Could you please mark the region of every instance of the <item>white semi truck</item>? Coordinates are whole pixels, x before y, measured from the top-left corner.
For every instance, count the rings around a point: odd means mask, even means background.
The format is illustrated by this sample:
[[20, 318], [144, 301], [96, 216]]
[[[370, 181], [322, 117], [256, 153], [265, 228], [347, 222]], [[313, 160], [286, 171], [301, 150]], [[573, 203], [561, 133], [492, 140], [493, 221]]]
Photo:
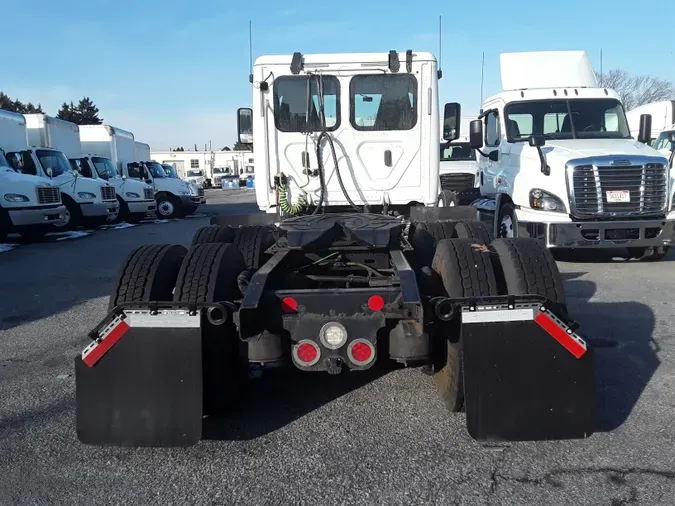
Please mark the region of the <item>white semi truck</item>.
[[56, 230], [69, 230], [79, 225], [96, 226], [104, 224], [116, 217], [119, 211], [119, 204], [116, 197], [115, 187], [107, 182], [80, 176], [79, 172], [72, 170], [66, 154], [80, 153], [78, 125], [42, 114], [26, 114], [27, 140], [23, 145], [16, 145], [12, 150], [7, 152], [7, 158], [14, 169], [23, 173], [51, 179], [60, 188], [62, 200], [65, 207], [65, 221], [61, 224], [55, 224]]
[[181, 179], [167, 176], [166, 170], [160, 163], [150, 159], [150, 145], [135, 141], [135, 162], [127, 165], [128, 176], [140, 179], [153, 186], [155, 193], [155, 198], [157, 206], [156, 213], [158, 217], [163, 219], [172, 218], [193, 214], [204, 199], [204, 190]]
[[481, 200], [477, 203], [481, 219], [490, 223], [497, 237], [538, 237], [551, 248], [628, 248], [630, 257], [653, 260], [662, 259], [675, 238], [672, 186], [666, 159], [657, 151], [647, 145], [650, 139], [650, 116], [642, 116], [638, 141], [632, 138], [622, 104], [616, 92], [599, 86], [587, 55], [583, 50], [501, 54], [501, 78], [504, 91], [485, 100], [479, 119], [470, 124], [470, 145], [479, 152]]
[[137, 223], [144, 219], [149, 213], [155, 213], [156, 205], [153, 188], [144, 182], [136, 179], [128, 178], [125, 171], [126, 164], [135, 161], [135, 144], [133, 133], [108, 125], [80, 125], [79, 130], [80, 142], [82, 151], [81, 155], [69, 157], [71, 164], [85, 176], [107, 181], [115, 186], [120, 207], [120, 211], [116, 221], [125, 221], [131, 223]]
[[6, 151], [12, 153], [25, 149], [27, 138], [25, 118], [20, 114], [0, 110], [0, 240], [5, 240], [8, 233], [19, 233], [22, 237], [33, 240], [40, 238], [50, 231], [54, 225], [60, 226], [64, 224], [66, 219], [66, 210], [61, 198], [61, 192], [57, 184], [51, 180], [34, 175], [23, 174], [13, 169], [5, 156]]

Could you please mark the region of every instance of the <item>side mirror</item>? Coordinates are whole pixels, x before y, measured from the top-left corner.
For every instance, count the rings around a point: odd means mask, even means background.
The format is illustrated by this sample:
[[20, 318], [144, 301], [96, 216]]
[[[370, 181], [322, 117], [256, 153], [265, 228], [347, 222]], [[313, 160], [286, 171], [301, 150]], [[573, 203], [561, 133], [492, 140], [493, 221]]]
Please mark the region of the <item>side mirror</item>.
[[[80, 174], [79, 173], [77, 170], [73, 170], [72, 173], [75, 178], [78, 178]], [[47, 171], [52, 172], [52, 169], [50, 168], [48, 168]]]
[[460, 134], [461, 105], [458, 103], [446, 103], [444, 107], [443, 135], [443, 139], [447, 141], [452, 141], [458, 139]]
[[53, 177], [53, 171], [51, 167], [50, 167], [45, 170], [47, 171], [45, 171], [48, 177], [51, 178]]
[[551, 170], [547, 163], [543, 153], [541, 147], [545, 145], [545, 137], [540, 134], [534, 134], [529, 137], [529, 145], [537, 150], [539, 156], [540, 162], [540, 171], [545, 175], [549, 177]]
[[480, 150], [483, 146], [483, 124], [482, 120], [474, 120], [470, 122], [469, 142], [472, 149]]
[[237, 119], [238, 139], [239, 143], [248, 144], [253, 144], [252, 112], [252, 108], [240, 108], [237, 112]]
[[152, 180], [148, 178], [146, 180], [145, 178], [145, 183], [149, 185], [150, 185], [152, 184]]
[[671, 144], [675, 143], [675, 131], [668, 133], [668, 139]]
[[640, 117], [640, 121], [638, 138], [638, 142], [645, 144], [649, 143], [651, 139], [651, 134], [652, 116], [649, 114], [642, 114]]
[[543, 135], [539, 134], [534, 134], [529, 137], [529, 145], [536, 148], [541, 147], [545, 145], [545, 138]]

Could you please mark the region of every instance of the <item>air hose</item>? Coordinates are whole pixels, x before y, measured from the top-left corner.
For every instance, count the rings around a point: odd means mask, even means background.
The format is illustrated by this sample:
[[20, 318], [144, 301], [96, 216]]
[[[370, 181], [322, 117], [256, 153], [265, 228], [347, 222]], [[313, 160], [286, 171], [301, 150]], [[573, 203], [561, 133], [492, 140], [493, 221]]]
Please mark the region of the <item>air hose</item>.
[[293, 216], [298, 214], [303, 211], [307, 204], [306, 193], [301, 188], [301, 193], [298, 198], [298, 202], [295, 204], [291, 203], [288, 198], [288, 188], [285, 182], [285, 177], [282, 172], [279, 179], [279, 187], [278, 191], [279, 199], [279, 205], [283, 213], [289, 216]]

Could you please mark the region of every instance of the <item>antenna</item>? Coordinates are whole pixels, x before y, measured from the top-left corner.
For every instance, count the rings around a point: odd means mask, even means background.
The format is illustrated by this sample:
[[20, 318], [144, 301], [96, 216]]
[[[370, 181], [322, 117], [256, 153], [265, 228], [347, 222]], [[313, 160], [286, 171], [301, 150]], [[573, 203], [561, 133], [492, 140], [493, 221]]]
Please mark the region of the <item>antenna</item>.
[[439, 15], [439, 56], [438, 65], [437, 78], [440, 79], [442, 78], [442, 17], [443, 16]]
[[484, 68], [485, 54], [483, 51], [482, 55], [481, 72], [480, 100], [481, 106], [483, 102], [483, 94], [484, 74]]
[[253, 21], [249, 20], [249, 67], [250, 71], [249, 76], [249, 82], [253, 84], [253, 60], [252, 37], [252, 22]]
[[601, 47], [600, 52], [600, 86], [603, 87], [603, 82], [604, 81], [603, 74], [603, 51]]

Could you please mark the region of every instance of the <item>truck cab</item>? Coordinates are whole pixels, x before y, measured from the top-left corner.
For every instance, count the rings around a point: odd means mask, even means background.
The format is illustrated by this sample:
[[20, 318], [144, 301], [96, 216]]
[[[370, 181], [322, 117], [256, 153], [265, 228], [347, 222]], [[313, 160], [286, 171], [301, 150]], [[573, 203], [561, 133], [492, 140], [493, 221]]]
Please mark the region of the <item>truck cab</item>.
[[69, 159], [72, 168], [79, 172], [81, 176], [99, 180], [107, 182], [115, 186], [120, 209], [117, 219], [112, 221], [118, 222], [125, 221], [129, 223], [138, 223], [147, 217], [148, 213], [154, 213], [156, 209], [153, 188], [144, 182], [122, 176], [118, 171], [113, 161], [108, 158], [93, 154], [83, 154]]
[[609, 248], [626, 247], [632, 257], [656, 259], [662, 258], [675, 237], [675, 214], [672, 207], [672, 188], [665, 157], [645, 143], [650, 141], [649, 116], [642, 117], [639, 140], [632, 139], [621, 99], [613, 90], [599, 87], [587, 56], [583, 51], [559, 51], [554, 52], [511, 53], [501, 54], [502, 92], [485, 100], [479, 119], [470, 124], [470, 144], [479, 154], [481, 200], [477, 204], [481, 219], [490, 223], [497, 237], [535, 237], [556, 248]]
[[[671, 155], [675, 150], [675, 142], [673, 139], [673, 135], [675, 135], [675, 124], [667, 126], [660, 132], [655, 140], [653, 147], [663, 155], [667, 157], [671, 157]], [[671, 169], [673, 168], [671, 164]]]
[[79, 152], [80, 148], [77, 125], [41, 114], [25, 114], [27, 137], [24, 145], [11, 152], [7, 151], [7, 157], [14, 169], [22, 173], [50, 179], [59, 186], [65, 208], [65, 221], [53, 224], [55, 228], [62, 231], [72, 229], [79, 225], [98, 226], [106, 223], [115, 218], [120, 210], [114, 186], [106, 182], [84, 177], [72, 169], [64, 152]]
[[185, 180], [192, 184], [199, 186], [204, 186], [206, 181], [205, 180], [204, 169], [187, 169]]
[[452, 142], [440, 141], [440, 184], [441, 192], [438, 204], [446, 207], [456, 205], [469, 204], [480, 196], [479, 186], [477, 153], [470, 145], [468, 137], [464, 136]]
[[203, 198], [204, 191], [177, 177], [169, 176], [165, 167], [157, 161], [146, 160], [127, 164], [127, 174], [129, 178], [138, 179], [152, 186], [154, 190], [157, 207], [156, 213], [159, 219], [175, 218], [192, 214], [196, 211]]
[[251, 80], [253, 84], [253, 109], [239, 109], [238, 126], [240, 143], [254, 143], [255, 188], [257, 204], [262, 211], [288, 216], [323, 207], [333, 210], [376, 209], [400, 210], [405, 213], [414, 205], [435, 206], [439, 193], [439, 116], [437, 61], [430, 52], [392, 52], [387, 53], [303, 54], [259, 57], [255, 62]]

